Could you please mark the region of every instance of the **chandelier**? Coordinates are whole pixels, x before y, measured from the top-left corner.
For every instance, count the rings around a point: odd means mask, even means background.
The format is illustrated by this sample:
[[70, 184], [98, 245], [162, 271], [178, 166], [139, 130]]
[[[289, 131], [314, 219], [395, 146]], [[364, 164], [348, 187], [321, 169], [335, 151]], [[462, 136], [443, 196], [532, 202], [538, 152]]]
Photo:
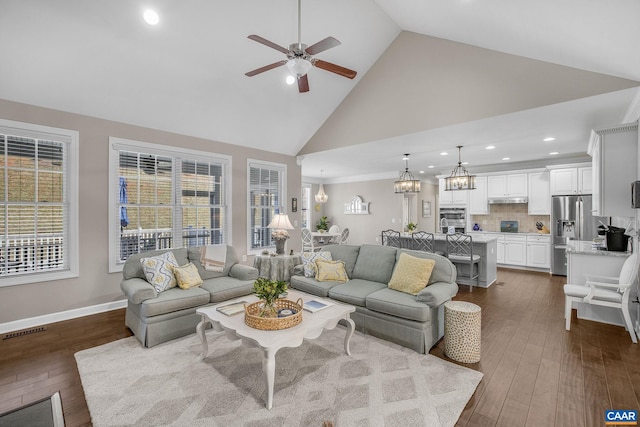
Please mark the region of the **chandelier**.
[[475, 175], [470, 175], [466, 169], [462, 165], [460, 158], [460, 153], [462, 146], [457, 146], [459, 153], [459, 158], [458, 165], [453, 170], [450, 176], [445, 178], [445, 191], [465, 190], [469, 190], [476, 189], [475, 180]]
[[[318, 203], [326, 203], [328, 200], [328, 195], [325, 193], [323, 184], [321, 183], [320, 183], [318, 192], [315, 196], [315, 201]], [[323, 170], [321, 170], [321, 177], [322, 179], [322, 174]]]
[[403, 160], [405, 160], [405, 171], [401, 173], [399, 179], [394, 182], [394, 193], [416, 193], [420, 192], [421, 186], [421, 181], [414, 179], [414, 177], [409, 170], [408, 166], [409, 154], [404, 154]]

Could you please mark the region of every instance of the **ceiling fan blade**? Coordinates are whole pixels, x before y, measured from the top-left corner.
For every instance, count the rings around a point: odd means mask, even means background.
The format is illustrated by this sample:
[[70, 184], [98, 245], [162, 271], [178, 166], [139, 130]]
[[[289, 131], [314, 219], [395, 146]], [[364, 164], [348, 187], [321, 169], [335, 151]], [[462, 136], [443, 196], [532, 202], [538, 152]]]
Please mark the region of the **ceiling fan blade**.
[[287, 61], [283, 60], [262, 67], [245, 73], [245, 75], [251, 77], [264, 72], [278, 67], [283, 65], [287, 63]]
[[307, 74], [297, 78], [299, 93], [309, 92], [309, 86], [308, 81]]
[[260, 36], [256, 35], [249, 35], [248, 38], [262, 44], [272, 48], [281, 52], [285, 54], [289, 54], [289, 50], [270, 41]]
[[329, 49], [337, 46], [341, 44], [338, 40], [330, 36], [324, 39], [305, 49], [306, 52], [311, 55], [315, 55], [319, 53]]
[[314, 59], [313, 65], [317, 67], [340, 75], [347, 78], [352, 79], [357, 75], [357, 72], [338, 65], [317, 59]]

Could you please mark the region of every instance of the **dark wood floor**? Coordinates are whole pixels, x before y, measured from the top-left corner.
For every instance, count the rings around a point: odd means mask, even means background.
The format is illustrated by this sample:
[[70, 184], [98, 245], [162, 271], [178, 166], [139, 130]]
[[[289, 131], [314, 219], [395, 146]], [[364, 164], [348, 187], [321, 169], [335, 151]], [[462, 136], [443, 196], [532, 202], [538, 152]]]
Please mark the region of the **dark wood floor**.
[[[474, 302], [482, 307], [482, 362], [467, 366], [483, 372], [485, 376], [460, 418], [458, 426], [603, 426], [605, 409], [640, 409], [640, 346], [632, 344], [629, 336], [623, 328], [575, 319], [574, 311], [571, 332], [564, 331], [562, 286], [566, 279], [545, 274], [499, 269], [498, 282], [488, 289], [476, 289], [472, 294], [463, 286], [456, 299]], [[47, 325], [46, 331], [0, 341], [0, 413], [13, 409], [60, 391], [67, 427], [90, 425], [90, 419], [73, 354], [78, 351], [129, 336], [130, 332], [124, 326], [124, 309], [78, 319]], [[430, 352], [445, 359], [442, 340]]]

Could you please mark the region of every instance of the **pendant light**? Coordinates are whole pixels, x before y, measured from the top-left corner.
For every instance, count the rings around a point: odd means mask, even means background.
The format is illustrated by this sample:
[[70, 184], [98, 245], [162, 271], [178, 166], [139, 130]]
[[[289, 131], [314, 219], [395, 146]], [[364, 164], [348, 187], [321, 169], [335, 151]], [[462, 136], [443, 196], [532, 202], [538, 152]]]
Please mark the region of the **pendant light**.
[[[328, 200], [328, 195], [325, 193], [323, 184], [321, 183], [320, 182], [319, 190], [317, 194], [315, 196], [315, 201], [318, 203], [326, 203]], [[321, 178], [322, 180], [322, 176], [323, 170], [321, 170]]]
[[399, 179], [394, 182], [394, 193], [416, 193], [420, 192], [421, 186], [421, 181], [414, 179], [414, 177], [409, 170], [408, 166], [409, 154], [404, 154], [403, 160], [405, 160], [405, 171], [401, 173]]
[[450, 176], [445, 178], [445, 191], [469, 190], [476, 189], [475, 180], [475, 175], [470, 175], [466, 169], [462, 165], [460, 158], [460, 153], [462, 146], [457, 146], [459, 153], [459, 158], [458, 165], [453, 170]]

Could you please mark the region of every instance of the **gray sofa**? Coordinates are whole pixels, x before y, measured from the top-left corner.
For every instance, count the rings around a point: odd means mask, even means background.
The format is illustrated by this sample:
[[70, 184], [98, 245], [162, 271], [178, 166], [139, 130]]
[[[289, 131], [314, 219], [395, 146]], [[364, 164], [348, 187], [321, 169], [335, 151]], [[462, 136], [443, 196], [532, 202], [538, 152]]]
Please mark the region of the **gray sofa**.
[[196, 266], [204, 283], [198, 287], [187, 289], [177, 287], [158, 293], [152, 285], [147, 282], [140, 262], [141, 258], [164, 254], [167, 250], [152, 251], [131, 255], [124, 264], [121, 288], [128, 300], [125, 323], [145, 347], [152, 347], [163, 342], [193, 333], [200, 318], [195, 312], [197, 308], [253, 293], [253, 284], [258, 275], [258, 270], [252, 267], [239, 264], [233, 247], [227, 246], [225, 267], [222, 273], [205, 270], [200, 262], [200, 247], [171, 249], [179, 265], [184, 265], [191, 262]]
[[[296, 267], [295, 274], [291, 279], [291, 287], [301, 291], [354, 305], [357, 309], [351, 316], [358, 330], [412, 349], [420, 353], [426, 353], [444, 334], [444, 309], [443, 304], [457, 294], [456, 268], [446, 257], [427, 252], [398, 249], [393, 247], [373, 245], [328, 245], [321, 250], [331, 252], [333, 260], [341, 260], [345, 262], [345, 269], [350, 280], [344, 283], [336, 282], [320, 282], [311, 277], [304, 277], [301, 266]], [[416, 257], [434, 259], [435, 265], [428, 286], [419, 292], [416, 296], [387, 288], [397, 261], [403, 252]]]

